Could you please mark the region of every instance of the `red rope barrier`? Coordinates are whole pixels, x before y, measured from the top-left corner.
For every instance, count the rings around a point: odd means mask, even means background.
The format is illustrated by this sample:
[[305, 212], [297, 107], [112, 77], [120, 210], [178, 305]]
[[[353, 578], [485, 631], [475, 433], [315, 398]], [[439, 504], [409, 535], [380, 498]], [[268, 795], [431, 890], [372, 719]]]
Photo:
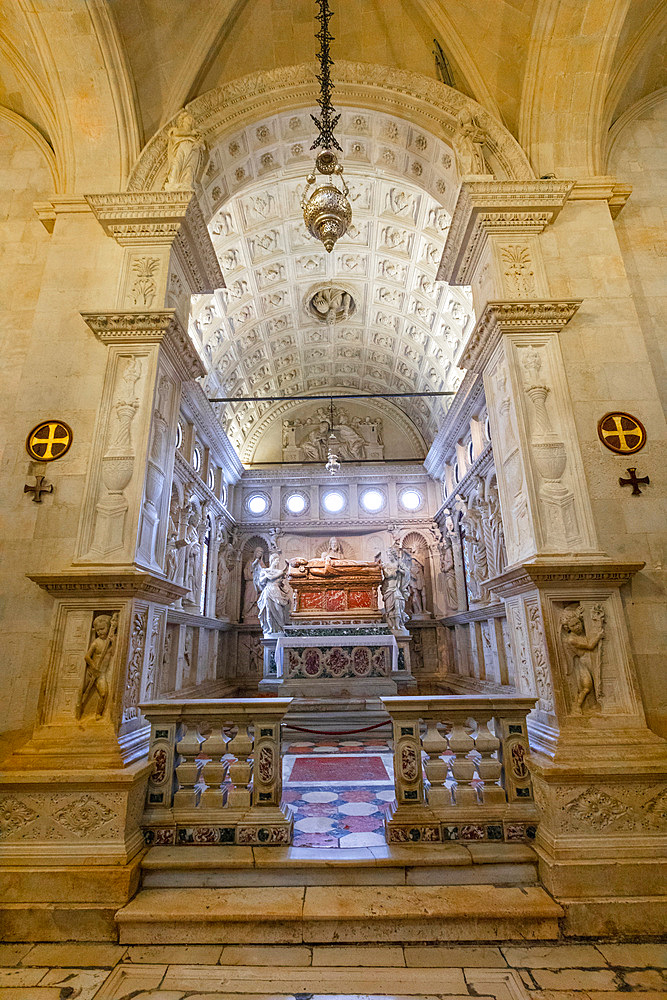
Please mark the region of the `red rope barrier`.
[[389, 725], [387, 722], [381, 722], [376, 724], [354, 730], [340, 731], [325, 731], [296, 726], [288, 723], [283, 723], [284, 727], [295, 731], [318, 735], [331, 736], [353, 735], [370, 731]]

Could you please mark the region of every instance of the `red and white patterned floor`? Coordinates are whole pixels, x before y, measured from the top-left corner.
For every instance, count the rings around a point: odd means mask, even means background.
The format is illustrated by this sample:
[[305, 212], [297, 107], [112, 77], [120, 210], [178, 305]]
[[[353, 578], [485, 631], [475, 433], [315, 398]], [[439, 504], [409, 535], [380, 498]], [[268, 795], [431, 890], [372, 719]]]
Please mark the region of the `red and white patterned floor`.
[[368, 739], [335, 739], [325, 742], [295, 740], [286, 745], [283, 760], [283, 802], [289, 806], [294, 818], [294, 847], [357, 848], [385, 845], [383, 828], [385, 817], [395, 804], [392, 751], [384, 740]]

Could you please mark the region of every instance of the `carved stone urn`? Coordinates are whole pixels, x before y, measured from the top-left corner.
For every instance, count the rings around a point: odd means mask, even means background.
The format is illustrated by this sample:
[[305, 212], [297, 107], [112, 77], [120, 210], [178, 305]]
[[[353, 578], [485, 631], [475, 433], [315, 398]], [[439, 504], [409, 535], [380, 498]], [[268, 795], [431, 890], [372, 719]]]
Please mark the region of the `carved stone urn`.
[[130, 455], [123, 455], [107, 454], [102, 459], [102, 478], [105, 485], [110, 494], [121, 494], [130, 481], [132, 476], [134, 464], [134, 456]]

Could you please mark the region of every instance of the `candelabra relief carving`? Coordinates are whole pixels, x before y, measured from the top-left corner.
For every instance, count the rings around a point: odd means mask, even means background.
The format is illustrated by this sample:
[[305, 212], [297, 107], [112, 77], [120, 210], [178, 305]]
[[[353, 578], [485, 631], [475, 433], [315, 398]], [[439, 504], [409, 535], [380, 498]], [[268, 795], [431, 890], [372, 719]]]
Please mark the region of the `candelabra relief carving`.
[[494, 438], [494, 455], [497, 466], [502, 469], [502, 477], [508, 502], [508, 515], [505, 530], [510, 552], [510, 562], [514, 562], [526, 555], [531, 546], [532, 536], [524, 475], [519, 447], [515, 412], [509, 386], [509, 374], [505, 362], [501, 359], [489, 377], [488, 384], [490, 391], [488, 396], [495, 401], [495, 411], [497, 415], [497, 434]]
[[102, 459], [102, 480], [107, 492], [96, 506], [96, 515], [92, 549], [96, 552], [105, 555], [122, 547], [124, 538], [125, 519], [129, 504], [124, 492], [131, 480], [134, 468], [135, 452], [132, 440], [132, 425], [140, 405], [138, 384], [142, 378], [142, 362], [137, 356], [125, 357], [122, 373], [118, 378], [111, 410], [112, 414], [107, 447]]
[[580, 534], [573, 492], [564, 484], [563, 479], [567, 464], [567, 453], [565, 444], [554, 430], [547, 403], [551, 388], [542, 372], [544, 361], [542, 350], [534, 346], [519, 349], [519, 357], [523, 371], [523, 390], [532, 403], [532, 429], [530, 448], [534, 464], [543, 481], [539, 494], [545, 517], [548, 541], [552, 546], [560, 548], [571, 547], [579, 538]]
[[540, 609], [536, 601], [526, 601], [525, 607], [530, 647], [537, 690], [540, 701], [539, 707], [548, 712], [554, 712], [554, 698], [549, 664]]
[[525, 245], [517, 244], [507, 244], [499, 247], [501, 261], [503, 272], [505, 291], [508, 296], [520, 298], [528, 298], [536, 294], [536, 279], [534, 266], [529, 248]]
[[148, 625], [148, 609], [141, 609], [133, 612], [128, 655], [126, 682], [123, 703], [122, 722], [125, 723], [137, 718], [139, 714], [138, 704], [140, 700], [145, 642]]
[[147, 462], [139, 546], [148, 562], [153, 564], [156, 560], [157, 533], [161, 512], [161, 504], [166, 476], [166, 461], [168, 452], [170, 433], [168, 419], [171, 413], [174, 387], [171, 379], [163, 373], [158, 380], [155, 405], [152, 421], [148, 457]]
[[588, 624], [586, 621], [584, 608], [581, 603], [567, 605], [562, 611], [559, 620], [559, 640], [565, 656], [566, 668], [566, 675], [569, 681], [571, 695], [572, 711], [578, 714], [603, 711], [604, 696], [602, 670], [603, 654], [603, 641], [605, 637], [605, 610], [599, 602], [594, 604], [588, 609]]
[[487, 604], [492, 599], [487, 582], [502, 572], [507, 562], [504, 539], [504, 532], [495, 477], [486, 480], [481, 476], [474, 476], [466, 498], [457, 494], [456, 510], [459, 514], [462, 536], [465, 570], [470, 602], [479, 605]]
[[137, 308], [151, 308], [153, 304], [157, 290], [156, 276], [159, 271], [160, 263], [158, 258], [144, 256], [133, 259], [132, 268], [134, 279], [129, 293], [133, 304]]

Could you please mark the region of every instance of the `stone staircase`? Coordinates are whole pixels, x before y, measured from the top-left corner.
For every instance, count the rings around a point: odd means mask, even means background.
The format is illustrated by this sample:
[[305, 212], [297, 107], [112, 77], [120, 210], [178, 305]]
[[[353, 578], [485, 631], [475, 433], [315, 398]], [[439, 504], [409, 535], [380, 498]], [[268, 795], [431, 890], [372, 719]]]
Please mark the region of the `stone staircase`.
[[502, 845], [469, 843], [415, 848], [383, 847], [351, 851], [304, 848], [186, 847], [149, 849], [143, 860], [142, 888], [135, 898], [115, 914], [121, 944], [223, 943], [228, 944], [288, 944], [479, 941], [523, 939], [545, 940], [558, 938], [562, 910], [537, 882], [536, 857], [532, 848], [524, 844]]

